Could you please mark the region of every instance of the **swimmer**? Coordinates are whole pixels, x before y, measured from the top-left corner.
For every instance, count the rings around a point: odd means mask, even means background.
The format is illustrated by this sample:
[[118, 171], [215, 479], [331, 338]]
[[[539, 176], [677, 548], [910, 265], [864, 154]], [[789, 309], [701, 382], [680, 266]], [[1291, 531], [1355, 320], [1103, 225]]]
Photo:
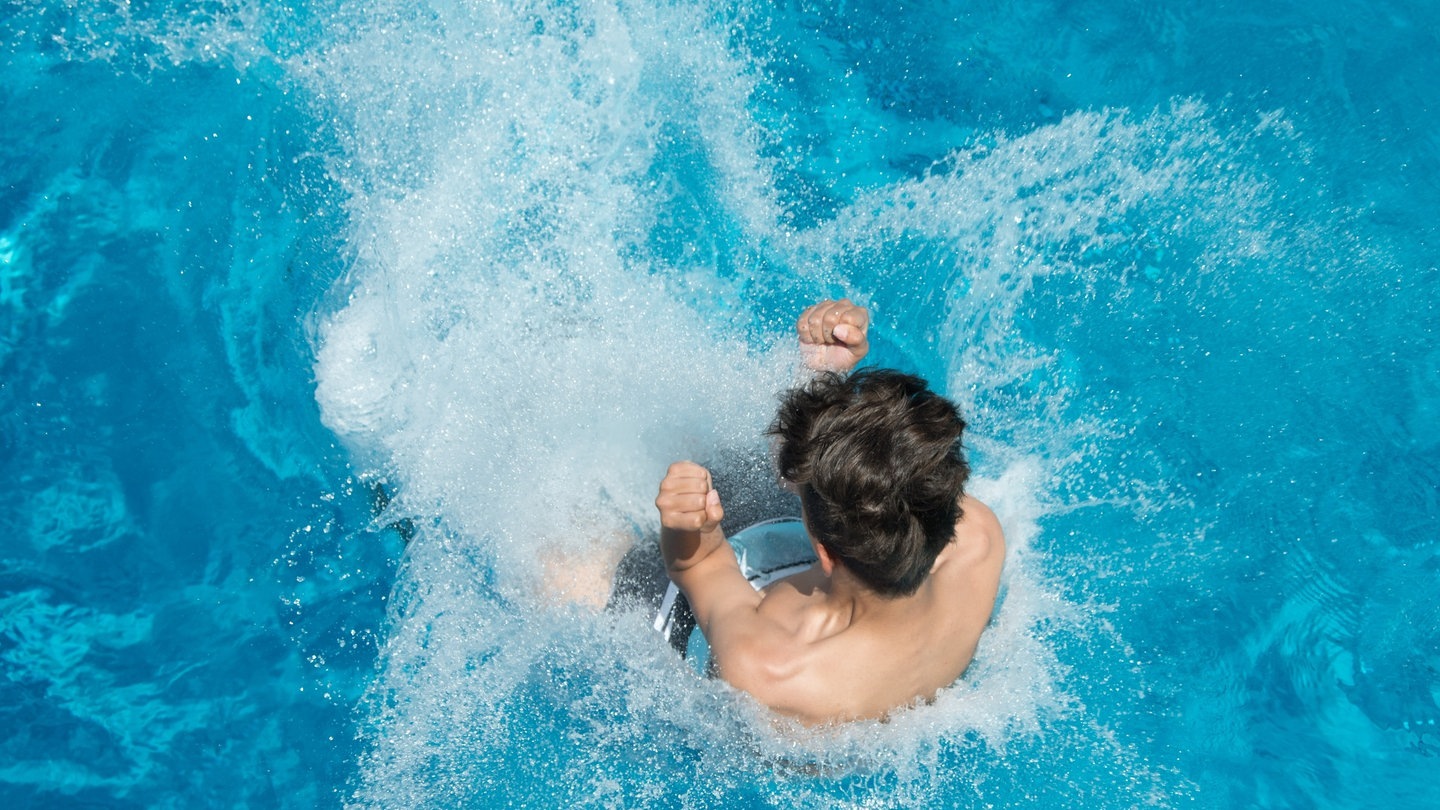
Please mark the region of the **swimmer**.
[[803, 355], [816, 377], [786, 393], [769, 433], [776, 438], [779, 474], [800, 498], [802, 517], [817, 559], [814, 567], [754, 590], [720, 528], [725, 508], [708, 469], [686, 460], [671, 465], [655, 498], [662, 525], [660, 547], [668, 576], [686, 597], [707, 642], [716, 674], [772, 710], [808, 726], [884, 717], [899, 708], [930, 700], [966, 671], [993, 610], [1005, 553], [1003, 533], [992, 511], [963, 491], [969, 470], [959, 445], [964, 423], [954, 406], [916, 377], [881, 369], [849, 373], [868, 351], [868, 311], [845, 300], [820, 302], [804, 311], [797, 324]]

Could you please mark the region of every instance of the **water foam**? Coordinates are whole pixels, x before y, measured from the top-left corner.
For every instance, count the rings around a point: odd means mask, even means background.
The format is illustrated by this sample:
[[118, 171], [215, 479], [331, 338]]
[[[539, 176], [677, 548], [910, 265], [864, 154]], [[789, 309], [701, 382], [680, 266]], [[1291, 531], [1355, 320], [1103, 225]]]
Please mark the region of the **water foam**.
[[[761, 434], [794, 361], [745, 340], [751, 321], [734, 289], [653, 232], [671, 216], [663, 204], [680, 198], [708, 206], [694, 228], [765, 230], [773, 216], [743, 108], [748, 75], [692, 12], [662, 7], [625, 11], [598, 5], [578, 11], [540, 5], [440, 11], [436, 20], [413, 20], [396, 6], [355, 21], [350, 38], [316, 60], [316, 80], [328, 98], [348, 98], [351, 208], [358, 265], [347, 303], [318, 330], [316, 376], [326, 422], [402, 485], [394, 507], [421, 517], [421, 531], [410, 548], [374, 705], [378, 711], [357, 801], [430, 803], [485, 790], [480, 771], [535, 759], [553, 742], [525, 737], [524, 700], [543, 700], [552, 654], [599, 679], [595, 662], [624, 657], [621, 672], [607, 672], [598, 709], [630, 704], [651, 692], [657, 647], [617, 650], [613, 638], [586, 644], [586, 624], [520, 617], [540, 545], [579, 544], [576, 527], [654, 526], [653, 490], [668, 461], [688, 456], [711, 463], [719, 450], [758, 469], [766, 454]], [[623, 719], [589, 725], [584, 707], [561, 702], [543, 710], [547, 722], [585, 722], [592, 736], [634, 735], [641, 727]], [[696, 690], [672, 685], [668, 691], [693, 704]], [[694, 161], [693, 170], [656, 168], [663, 161]]]
[[[328, 92], [355, 98], [351, 150], [362, 169], [345, 175], [354, 190], [353, 220], [360, 261], [349, 302], [319, 330], [318, 393], [329, 425], [404, 473], [403, 501], [424, 513], [444, 513], [448, 526], [469, 536], [496, 534], [501, 550], [562, 533], [572, 513], [593, 513], [605, 502], [627, 517], [646, 514], [653, 481], [671, 458], [709, 453], [712, 447], [754, 448], [786, 366], [744, 341], [747, 315], [682, 303], [732, 294], [691, 267], [674, 268], [652, 255], [649, 231], [664, 213], [647, 195], [659, 182], [697, 183], [715, 178], [656, 176], [655, 155], [670, 148], [705, 148], [705, 165], [737, 163], [723, 156], [752, 135], [711, 128], [718, 116], [707, 111], [683, 133], [657, 106], [690, 106], [675, 97], [694, 92], [694, 56], [664, 40], [697, 30], [698, 22], [672, 10], [642, 27], [601, 6], [583, 13], [540, 7], [457, 12], [441, 18], [442, 27], [408, 27], [398, 43], [384, 11], [360, 21], [351, 39], [323, 56]], [[415, 111], [391, 125], [402, 92]], [[653, 39], [646, 52], [634, 40]]]
[[[1246, 211], [1265, 189], [1242, 175], [1196, 190], [1227, 152], [1201, 106], [1186, 103], [1140, 120], [1122, 112], [1081, 114], [1021, 136], [991, 136], [920, 176], [860, 195], [834, 218], [800, 234], [786, 231], [761, 133], [746, 108], [760, 68], [725, 45], [723, 22], [677, 8], [588, 5], [576, 10], [538, 3], [411, 14], [391, 6], [348, 22], [347, 36], [310, 62], [308, 81], [343, 115], [348, 152], [338, 176], [350, 191], [355, 270], [342, 304], [318, 328], [316, 375], [325, 422], [401, 489], [392, 511], [420, 519], [397, 590], [355, 803], [434, 805], [523, 794], [538, 782], [574, 801], [636, 800], [686, 784], [686, 805], [748, 792], [790, 804], [817, 792], [866, 805], [1002, 795], [1006, 785], [1032, 785], [1023, 762], [1060, 757], [1058, 778], [1109, 780], [1136, 795], [1159, 796], [1161, 782], [1065, 688], [1060, 648], [1104, 632], [1047, 577], [1034, 542], [1044, 516], [1103, 499], [1137, 506], [1136, 480], [1080, 487], [1087, 447], [1113, 428], [1074, 415], [1064, 361], [1026, 332], [1022, 311], [1044, 284], [1066, 282], [1093, 296], [1105, 267], [1128, 279], [1245, 246], [1246, 228], [1232, 229], [1233, 245], [1195, 239], [1181, 224], [1137, 240], [1134, 229], [1166, 220], [1177, 206], [1226, 200]], [[763, 481], [763, 428], [794, 362], [769, 314], [749, 310], [745, 291], [838, 282], [875, 306], [877, 335], [892, 334], [967, 407], [982, 463], [974, 488], [1000, 514], [1010, 540], [1006, 603], [967, 677], [928, 706], [832, 731], [777, 733], [762, 712], [720, 683], [696, 680], [629, 616], [599, 621], [535, 606], [526, 593], [545, 546], [585, 547], [584, 535], [655, 523], [649, 500], [667, 461], [738, 456]], [[778, 282], [766, 276], [776, 267], [808, 268]], [[537, 760], [565, 772], [531, 774]]]

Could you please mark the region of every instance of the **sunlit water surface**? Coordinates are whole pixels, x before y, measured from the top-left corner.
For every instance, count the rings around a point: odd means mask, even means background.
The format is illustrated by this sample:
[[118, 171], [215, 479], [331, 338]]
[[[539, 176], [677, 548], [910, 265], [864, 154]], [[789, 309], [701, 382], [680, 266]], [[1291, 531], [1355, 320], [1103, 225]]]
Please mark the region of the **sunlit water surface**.
[[[990, 806], [1419, 807], [1440, 804], [1440, 546], [1440, 347], [1435, 336], [1440, 159], [1440, 16], [1428, 3], [1219, 3], [1193, 13], [1138, 2], [1016, 3], [988, 11], [949, 4], [426, 3], [19, 3], [0, 13], [0, 421], [0, 718], [0, 802], [7, 806]], [[788, 324], [807, 301], [845, 294], [872, 307], [876, 362], [925, 374], [964, 407], [977, 494], [998, 512], [1010, 540], [1006, 602], [968, 674], [932, 705], [832, 731], [779, 730], [746, 698], [696, 676], [632, 615], [593, 616], [537, 603], [531, 589], [547, 555], [580, 551], [591, 538], [654, 528], [653, 490], [668, 461], [687, 456], [729, 471], [738, 507], [772, 483], [763, 431], [796, 366]]]

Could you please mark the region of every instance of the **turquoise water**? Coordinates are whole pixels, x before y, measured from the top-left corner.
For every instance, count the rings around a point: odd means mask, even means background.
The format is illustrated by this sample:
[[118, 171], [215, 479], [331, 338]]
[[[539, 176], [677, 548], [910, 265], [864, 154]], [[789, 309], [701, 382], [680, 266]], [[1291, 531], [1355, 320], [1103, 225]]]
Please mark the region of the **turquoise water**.
[[[384, 806], [972, 806], [1435, 807], [1440, 733], [1440, 359], [1436, 214], [1440, 212], [1440, 15], [1429, 3], [1226, 3], [1162, 11], [1147, 3], [886, 4], [444, 3], [17, 3], [0, 9], [0, 520], [0, 803], [7, 807]], [[971, 671], [932, 706], [822, 736], [778, 732], [731, 692], [695, 677], [631, 616], [597, 619], [535, 604], [530, 588], [548, 554], [654, 519], [649, 502], [666, 462], [685, 455], [733, 470], [737, 502], [766, 481], [763, 427], [794, 366], [787, 322], [804, 302], [844, 292], [875, 311], [875, 361], [922, 372], [964, 406], [979, 494], [998, 511], [1011, 542], [1006, 602]]]

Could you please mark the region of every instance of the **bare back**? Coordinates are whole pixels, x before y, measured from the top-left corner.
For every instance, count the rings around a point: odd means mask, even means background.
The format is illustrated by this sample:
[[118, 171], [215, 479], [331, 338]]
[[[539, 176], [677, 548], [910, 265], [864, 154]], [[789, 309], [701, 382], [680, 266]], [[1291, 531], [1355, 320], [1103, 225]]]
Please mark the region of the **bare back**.
[[[661, 553], [671, 580], [687, 595], [722, 678], [776, 711], [810, 724], [883, 717], [896, 708], [929, 698], [959, 677], [968, 666], [994, 605], [1005, 554], [1003, 534], [994, 514], [978, 501], [964, 497], [953, 535], [916, 591], [904, 597], [885, 597], [853, 575], [824, 545], [816, 544], [818, 567], [755, 592], [745, 578], [720, 526], [725, 510], [708, 470], [688, 460], [671, 463], [655, 501], [661, 520]], [[784, 394], [768, 433], [775, 441], [777, 471], [816, 513], [843, 557], [846, 541], [861, 544], [887, 540], [899, 517], [949, 516], [969, 473], [959, 440], [966, 425], [955, 405], [929, 389], [923, 379], [888, 369], [853, 370], [868, 352], [869, 311], [847, 299], [821, 301], [805, 309], [795, 324], [803, 358], [818, 375]], [[868, 574], [892, 592], [909, 591], [928, 557], [911, 557], [912, 565]], [[876, 479], [894, 487], [888, 495], [875, 492]]]
[[731, 554], [718, 553], [700, 577], [683, 577], [680, 584], [690, 598], [721, 677], [774, 710], [808, 724], [882, 717], [896, 708], [932, 698], [938, 690], [954, 682], [968, 666], [993, 609], [1005, 552], [1003, 533], [993, 513], [981, 502], [965, 497], [953, 541], [939, 554], [928, 578], [913, 595], [895, 598], [878, 597], [839, 565], [827, 577], [821, 565], [779, 581], [757, 594], [749, 588]]

